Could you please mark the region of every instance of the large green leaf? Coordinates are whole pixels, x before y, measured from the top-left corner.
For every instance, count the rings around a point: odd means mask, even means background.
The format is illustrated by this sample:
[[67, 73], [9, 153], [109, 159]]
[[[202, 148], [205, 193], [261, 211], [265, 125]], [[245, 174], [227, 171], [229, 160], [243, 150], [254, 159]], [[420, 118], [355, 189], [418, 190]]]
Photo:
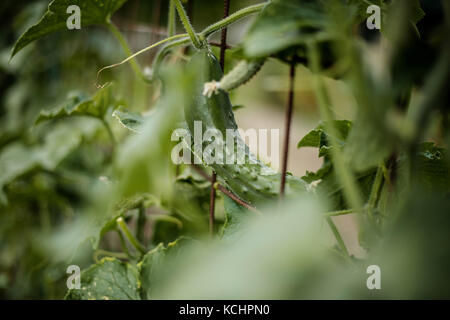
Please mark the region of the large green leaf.
[[100, 262], [90, 267], [81, 273], [81, 289], [70, 289], [65, 298], [71, 300], [141, 300], [139, 292], [140, 288], [139, 275], [137, 268], [129, 263], [122, 262], [113, 258], [103, 258]]
[[82, 95], [78, 94], [69, 98], [67, 102], [62, 106], [50, 111], [41, 111], [35, 122], [35, 125], [48, 120], [54, 120], [74, 116], [87, 116], [100, 119], [104, 119], [107, 112], [110, 108], [115, 109], [122, 105], [122, 101], [115, 99], [113, 93], [113, 86], [110, 84], [97, 91], [93, 97], [88, 99]]
[[120, 8], [127, 0], [54, 0], [49, 4], [48, 9], [40, 20], [40, 21], [25, 31], [17, 41], [12, 51], [11, 58], [15, 55], [22, 49], [30, 43], [51, 33], [61, 30], [66, 30], [68, 31], [66, 23], [71, 14], [67, 12], [67, 8], [71, 5], [76, 5], [80, 8], [81, 16], [81, 27], [85, 27], [91, 25], [108, 23], [112, 14]]

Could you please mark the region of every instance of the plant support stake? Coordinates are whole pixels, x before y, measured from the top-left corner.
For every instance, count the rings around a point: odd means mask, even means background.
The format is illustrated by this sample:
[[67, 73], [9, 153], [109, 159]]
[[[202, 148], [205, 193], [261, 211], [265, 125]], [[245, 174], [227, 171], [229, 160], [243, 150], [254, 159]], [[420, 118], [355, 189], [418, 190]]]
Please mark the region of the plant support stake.
[[[215, 207], [215, 202], [216, 192], [215, 185], [217, 177], [215, 172], [213, 172], [211, 182], [210, 202], [209, 223], [209, 227], [210, 235], [212, 236], [214, 232]], [[220, 65], [224, 73], [225, 60], [226, 40], [227, 32], [227, 28], [223, 28], [221, 33], [220, 60]], [[224, 19], [228, 17], [229, 13], [230, 0], [224, 0], [224, 12], [223, 17]]]
[[286, 177], [289, 146], [290, 131], [292, 118], [293, 106], [294, 91], [295, 71], [295, 64], [293, 61], [290, 66], [289, 85], [288, 104], [286, 112], [285, 121], [285, 130], [283, 146], [283, 152], [282, 167], [280, 189], [280, 197], [282, 198], [284, 197], [285, 189]]

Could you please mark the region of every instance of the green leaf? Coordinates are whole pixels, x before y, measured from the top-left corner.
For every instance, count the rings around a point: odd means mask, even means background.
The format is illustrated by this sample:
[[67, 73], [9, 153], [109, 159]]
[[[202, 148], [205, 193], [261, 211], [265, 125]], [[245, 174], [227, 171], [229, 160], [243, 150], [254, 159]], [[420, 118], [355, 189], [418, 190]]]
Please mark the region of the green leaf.
[[316, 128], [307, 133], [299, 142], [297, 146], [297, 148], [306, 147], [319, 147], [320, 141], [321, 129]]
[[70, 289], [66, 296], [66, 300], [141, 300], [139, 292], [140, 288], [139, 275], [137, 268], [129, 263], [122, 262], [114, 258], [103, 258], [100, 262], [88, 268], [81, 273], [81, 289]]
[[232, 108], [233, 111], [236, 111], [241, 109], [245, 107], [244, 105], [233, 105]]
[[169, 243], [166, 248], [161, 244], [146, 254], [138, 265], [140, 273], [143, 294], [146, 299], [151, 299], [155, 293], [153, 290], [163, 278], [163, 274], [167, 273], [167, 268], [170, 267], [169, 263], [171, 259], [175, 258], [183, 250], [184, 246], [193, 242], [193, 240], [188, 238], [182, 237], [173, 242]]
[[80, 8], [81, 18], [81, 28], [92, 25], [108, 23], [112, 14], [120, 8], [127, 0], [88, 0], [54, 0], [49, 4], [48, 9], [40, 20], [40, 21], [25, 31], [17, 41], [11, 53], [11, 58], [15, 56], [19, 51], [32, 42], [54, 32], [61, 30], [71, 31], [67, 29], [67, 20], [71, 15], [71, 13], [67, 13], [67, 8], [71, 5], [76, 5]]
[[145, 121], [145, 119], [141, 114], [132, 112], [126, 109], [122, 109], [120, 110], [115, 110], [112, 115], [114, 117], [118, 120], [120, 124], [131, 131], [136, 132], [140, 132], [141, 127]]
[[55, 120], [75, 116], [87, 116], [97, 118], [101, 120], [105, 118], [106, 114], [110, 108], [115, 109], [119, 107], [122, 103], [122, 101], [115, 99], [113, 95], [113, 86], [110, 84], [105, 87], [97, 91], [93, 97], [89, 99], [84, 98], [80, 95], [70, 97], [64, 105], [51, 111], [41, 111], [35, 122], [35, 125], [48, 120]]
[[[300, 140], [297, 146], [298, 148], [305, 147], [315, 147], [328, 146], [323, 140], [326, 136], [322, 136], [325, 132], [325, 123], [321, 122], [316, 128], [312, 130]], [[337, 139], [340, 144], [344, 144], [344, 140], [345, 141], [352, 126], [352, 122], [347, 120], [334, 120], [333, 123], [334, 127], [339, 135]]]

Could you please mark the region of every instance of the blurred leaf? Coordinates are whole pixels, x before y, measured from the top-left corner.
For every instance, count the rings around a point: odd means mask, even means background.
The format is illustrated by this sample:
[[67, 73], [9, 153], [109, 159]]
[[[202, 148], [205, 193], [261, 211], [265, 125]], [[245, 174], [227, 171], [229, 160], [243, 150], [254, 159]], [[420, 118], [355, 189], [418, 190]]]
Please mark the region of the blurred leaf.
[[323, 32], [327, 26], [327, 19], [321, 4], [319, 1], [287, 0], [275, 0], [268, 3], [261, 13], [256, 19], [249, 29], [244, 39], [243, 48], [247, 57], [254, 58], [259, 58], [271, 55], [294, 46], [303, 44], [319, 36], [324, 36]]
[[0, 199], [2, 203], [6, 203], [6, 196], [3, 192], [3, 187], [10, 182], [16, 178], [24, 174], [38, 165], [37, 157], [24, 146], [20, 143], [16, 143], [5, 147], [0, 155]]
[[94, 249], [98, 249], [99, 243], [100, 241], [107, 232], [117, 229], [117, 219], [126, 215], [127, 212], [136, 209], [144, 208], [145, 209], [153, 205], [159, 205], [159, 199], [149, 194], [139, 194], [123, 200], [116, 204], [113, 210], [114, 215], [108, 215], [104, 218], [105, 220], [96, 224], [101, 230], [93, 232], [97, 233], [92, 235], [91, 239]]
[[418, 175], [423, 188], [426, 188], [430, 190], [438, 190], [446, 193], [450, 192], [450, 175], [448, 157], [446, 149], [437, 146], [432, 142], [423, 142], [420, 146], [418, 157]]
[[141, 127], [145, 121], [145, 119], [141, 114], [133, 112], [130, 111], [125, 109], [120, 109], [122, 110], [115, 110], [112, 115], [114, 117], [118, 120], [120, 124], [131, 131], [135, 132], [139, 132]]
[[412, 26], [416, 29], [416, 24], [425, 16], [425, 12], [422, 9], [419, 0], [412, 0], [402, 1], [391, 1], [391, 2], [384, 0], [368, 0], [364, 1], [358, 0], [350, 0], [350, 3], [358, 8], [358, 14], [360, 22], [364, 21], [370, 16], [367, 12], [367, 8], [371, 5], [375, 5], [379, 6], [381, 10], [380, 14], [381, 18], [381, 32], [386, 36], [388, 36], [390, 31], [389, 27], [393, 25], [393, 20], [398, 19], [398, 17], [395, 13], [395, 6], [400, 5], [408, 6], [408, 19]]
[[233, 105], [232, 110], [235, 111], [239, 110], [243, 108], [245, 108], [245, 106], [243, 105]]
[[81, 27], [85, 27], [96, 24], [105, 24], [109, 22], [112, 14], [120, 8], [127, 0], [104, 0], [100, 1], [96, 0], [54, 0], [49, 4], [48, 9], [40, 20], [39, 22], [29, 28], [17, 41], [11, 53], [11, 58], [30, 43], [47, 35], [54, 32], [67, 29], [67, 20], [71, 14], [67, 12], [67, 8], [71, 5], [76, 5], [80, 8], [81, 16]]
[[183, 68], [179, 67], [163, 71], [163, 85], [164, 93], [158, 103], [151, 117], [148, 117], [143, 125], [139, 134], [129, 136], [121, 146], [117, 155], [117, 167], [120, 173], [119, 188], [121, 197], [129, 197], [136, 193], [150, 193], [158, 197], [162, 195], [170, 197], [173, 183], [169, 177], [173, 175], [173, 165], [171, 161], [171, 150], [173, 145], [170, 141], [173, 132], [183, 118], [183, 113], [180, 105], [192, 91], [192, 79], [193, 75], [189, 72], [184, 72]]
[[[162, 205], [172, 214], [164, 217], [175, 219], [174, 221], [158, 220], [155, 224], [153, 238], [152, 240], [154, 244], [171, 242], [182, 236], [197, 238], [208, 232], [208, 226], [207, 215], [210, 199], [210, 182], [199, 176], [188, 167], [178, 176], [173, 186], [173, 196], [165, 198]], [[178, 221], [178, 223], [173, 222]]]
[[256, 217], [246, 222], [238, 233], [224, 241], [215, 241], [203, 246], [193, 246], [180, 253], [178, 258], [172, 258], [172, 267], [163, 274], [160, 283], [154, 285], [154, 299], [249, 299], [283, 299], [307, 297], [311, 292], [307, 289], [315, 283], [309, 280], [318, 271], [327, 269], [324, 244], [326, 235], [323, 231], [321, 213], [324, 209], [314, 200], [309, 197], [302, 197], [293, 202], [285, 203], [281, 206], [266, 208], [267, 215]]
[[145, 299], [152, 299], [155, 293], [155, 288], [161, 280], [161, 275], [167, 270], [164, 270], [168, 267], [167, 260], [175, 258], [182, 251], [184, 246], [192, 242], [192, 240], [188, 238], [180, 238], [175, 241], [170, 243], [165, 248], [163, 244], [159, 245], [154, 249], [147, 253], [139, 264], [140, 275], [142, 284], [142, 289]]
[[4, 148], [0, 154], [0, 202], [6, 203], [6, 198], [3, 192], [4, 186], [21, 176], [38, 169], [43, 169], [51, 171], [55, 169], [63, 159], [69, 155], [81, 142], [81, 133], [70, 126], [56, 126], [45, 137], [44, 144], [28, 147], [20, 142], [13, 143]]
[[121, 105], [122, 101], [116, 100], [113, 95], [113, 86], [110, 84], [105, 87], [97, 91], [95, 95], [90, 99], [86, 99], [80, 96], [75, 96], [69, 99], [69, 101], [64, 105], [51, 111], [41, 111], [41, 112], [35, 122], [35, 125], [48, 120], [54, 120], [74, 116], [88, 116], [103, 120], [109, 108], [116, 109]]
[[126, 212], [134, 209], [138, 209], [142, 207], [147, 208], [153, 205], [158, 205], [159, 203], [159, 199], [149, 194], [138, 194], [131, 197], [123, 200], [116, 204], [115, 208], [114, 210], [120, 214], [126, 213]]
[[241, 228], [241, 226], [250, 213], [243, 207], [227, 196], [224, 196], [224, 207], [226, 219], [221, 231], [222, 237], [225, 238], [231, 236]]
[[103, 258], [100, 262], [88, 268], [81, 273], [81, 289], [70, 289], [65, 298], [69, 300], [140, 300], [139, 290], [141, 285], [139, 281], [139, 274], [136, 267], [128, 263], [122, 262], [113, 258]]

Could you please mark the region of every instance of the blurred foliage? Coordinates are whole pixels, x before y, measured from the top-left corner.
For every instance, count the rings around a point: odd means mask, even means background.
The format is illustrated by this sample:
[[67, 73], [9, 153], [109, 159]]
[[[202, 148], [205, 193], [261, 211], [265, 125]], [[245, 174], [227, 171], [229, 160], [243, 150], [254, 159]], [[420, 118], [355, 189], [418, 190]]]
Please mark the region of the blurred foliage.
[[[322, 120], [298, 142], [298, 148], [315, 147], [323, 161], [321, 169], [298, 178], [288, 173], [288, 199], [277, 201], [280, 176], [260, 162], [258, 167], [230, 165], [174, 165], [171, 160], [172, 134], [176, 128], [190, 128], [197, 118], [208, 119], [207, 125], [224, 130], [236, 127], [233, 112], [243, 106], [222, 90], [208, 99], [200, 93], [204, 82], [221, 79], [222, 73], [212, 55], [220, 55], [214, 46], [199, 49], [211, 60], [196, 62], [190, 58], [199, 50], [186, 44], [163, 49], [164, 59], [156, 75], [151, 70], [157, 50], [136, 57], [131, 66], [117, 66], [98, 75], [97, 71], [166, 36], [168, 1], [70, 1], [82, 8], [82, 30], [65, 31], [66, 0], [28, 2], [6, 1], [1, 3], [0, 79], [0, 298], [80, 299], [182, 299], [449, 298], [450, 262], [449, 232], [450, 188], [448, 83], [450, 75], [450, 7], [446, 1], [369, 0], [275, 0], [264, 3], [247, 18], [246, 7], [256, 1], [232, 1], [232, 12], [240, 12], [248, 27], [237, 24], [236, 43], [226, 54], [225, 74], [241, 61], [265, 58], [306, 68]], [[203, 0], [184, 4], [193, 21], [195, 30], [221, 19], [223, 3]], [[349, 214], [358, 221], [359, 245], [365, 249], [363, 257], [349, 253], [331, 217]], [[355, 119], [340, 119], [324, 80], [331, 78], [348, 90], [355, 102]], [[208, 219], [211, 184], [209, 177], [214, 169], [218, 174], [218, 182], [236, 197], [217, 191], [214, 237], [209, 236]], [[365, 26], [368, 4], [380, 5], [382, 13], [382, 30], [368, 30]], [[82, 267], [81, 289], [66, 290], [67, 267], [74, 264]], [[366, 267], [373, 264], [380, 266], [382, 290], [368, 290]], [[214, 32], [229, 24], [220, 21]], [[209, 75], [205, 70], [212, 66], [217, 69]], [[177, 20], [177, 31], [182, 33], [182, 24]], [[267, 182], [272, 193], [267, 197]]]

